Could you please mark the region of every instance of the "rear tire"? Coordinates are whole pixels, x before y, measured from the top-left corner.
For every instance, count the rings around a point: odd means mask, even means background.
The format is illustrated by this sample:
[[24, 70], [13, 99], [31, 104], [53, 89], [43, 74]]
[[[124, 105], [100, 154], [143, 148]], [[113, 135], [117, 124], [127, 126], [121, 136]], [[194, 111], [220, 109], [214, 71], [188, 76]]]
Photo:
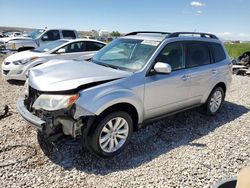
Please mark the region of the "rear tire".
[[114, 112], [110, 113], [96, 121], [97, 122], [93, 124], [94, 129], [92, 129], [86, 140], [86, 144], [88, 149], [95, 154], [99, 156], [107, 158], [108, 157], [112, 157], [118, 154], [125, 148], [128, 143], [133, 131], [133, 122], [131, 117], [128, 113], [121, 111], [116, 111], [118, 112]]
[[204, 105], [205, 110], [208, 115], [214, 116], [219, 110], [220, 109], [225, 97], [225, 93], [223, 89], [221, 87], [217, 87], [213, 89], [208, 98], [206, 103]]

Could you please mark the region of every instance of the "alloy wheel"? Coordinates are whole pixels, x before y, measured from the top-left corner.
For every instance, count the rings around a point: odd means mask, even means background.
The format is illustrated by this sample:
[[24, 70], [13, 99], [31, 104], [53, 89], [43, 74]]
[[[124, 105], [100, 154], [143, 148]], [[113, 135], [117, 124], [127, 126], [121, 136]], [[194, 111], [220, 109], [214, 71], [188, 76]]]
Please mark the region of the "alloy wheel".
[[124, 118], [120, 117], [116, 117], [108, 121], [104, 126], [99, 136], [99, 144], [102, 150], [105, 152], [109, 153], [117, 151], [117, 150], [123, 146], [127, 139], [129, 132], [129, 128], [128, 123]]
[[217, 90], [218, 91], [215, 91], [210, 100], [209, 107], [212, 113], [214, 113], [219, 109], [222, 102], [222, 95], [221, 91]]

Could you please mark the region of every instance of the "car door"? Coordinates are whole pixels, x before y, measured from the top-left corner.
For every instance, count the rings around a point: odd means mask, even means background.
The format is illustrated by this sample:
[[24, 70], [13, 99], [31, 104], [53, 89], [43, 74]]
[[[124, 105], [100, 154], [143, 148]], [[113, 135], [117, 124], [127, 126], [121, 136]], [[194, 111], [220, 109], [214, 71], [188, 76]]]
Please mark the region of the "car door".
[[185, 66], [185, 53], [184, 46], [182, 42], [173, 42], [175, 43], [170, 43], [165, 46], [156, 59], [155, 62], [161, 62], [168, 63], [172, 68], [172, 72], [169, 74], [153, 74], [146, 76], [145, 81], [145, 92], [144, 99], [145, 115], [145, 119], [151, 118], [157, 116], [172, 112], [186, 107], [189, 105], [188, 96], [190, 84], [190, 81], [186, 73]]
[[193, 105], [201, 103], [201, 101], [204, 95], [211, 86], [213, 83], [212, 75], [216, 73], [213, 64], [211, 64], [211, 57], [208, 44], [207, 42], [197, 41], [187, 41], [186, 44], [187, 58], [186, 63], [186, 67], [190, 81], [189, 99], [191, 104]]

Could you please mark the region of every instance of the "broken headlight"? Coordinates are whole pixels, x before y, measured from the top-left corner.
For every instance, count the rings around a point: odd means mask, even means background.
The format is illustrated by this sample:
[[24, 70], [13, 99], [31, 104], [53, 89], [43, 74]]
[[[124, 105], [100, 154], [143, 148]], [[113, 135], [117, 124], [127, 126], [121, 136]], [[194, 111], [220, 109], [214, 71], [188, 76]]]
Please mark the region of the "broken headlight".
[[4, 44], [0, 43], [0, 50], [5, 50], [6, 48]]
[[34, 103], [33, 106], [34, 109], [39, 110], [41, 109], [49, 111], [53, 111], [63, 109], [68, 107], [75, 103], [78, 98], [79, 98], [79, 94], [71, 95], [57, 95], [41, 94]]

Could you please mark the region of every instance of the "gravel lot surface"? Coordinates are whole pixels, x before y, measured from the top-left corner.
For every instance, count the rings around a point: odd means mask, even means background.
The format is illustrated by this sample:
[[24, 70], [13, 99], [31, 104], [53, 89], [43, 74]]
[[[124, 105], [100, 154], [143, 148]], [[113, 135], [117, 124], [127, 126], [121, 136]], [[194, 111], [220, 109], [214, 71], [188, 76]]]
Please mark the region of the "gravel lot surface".
[[[27, 160], [10, 166], [0, 167], [0, 187], [182, 187], [193, 188], [210, 187], [223, 178], [236, 176], [240, 169], [250, 165], [250, 77], [234, 76], [232, 85], [227, 94], [226, 101], [221, 109], [220, 113], [214, 117], [209, 117], [201, 113], [199, 109], [191, 110], [147, 125], [133, 135], [132, 139], [125, 151], [118, 156], [111, 159], [101, 159], [91, 155], [88, 151], [82, 150], [76, 143], [68, 141], [60, 142], [53, 145], [41, 144], [43, 142], [38, 142], [37, 133], [34, 128], [29, 127], [17, 112], [16, 105], [17, 98], [22, 94], [23, 86], [19, 83], [8, 83], [0, 77], [0, 108], [1, 112], [5, 104], [9, 105], [11, 113], [5, 118], [0, 121], [0, 166], [20, 160], [24, 159], [33, 153], [35, 148], [37, 154]], [[8, 150], [9, 146], [22, 144], [31, 146], [31, 148], [25, 146], [13, 148]]]

